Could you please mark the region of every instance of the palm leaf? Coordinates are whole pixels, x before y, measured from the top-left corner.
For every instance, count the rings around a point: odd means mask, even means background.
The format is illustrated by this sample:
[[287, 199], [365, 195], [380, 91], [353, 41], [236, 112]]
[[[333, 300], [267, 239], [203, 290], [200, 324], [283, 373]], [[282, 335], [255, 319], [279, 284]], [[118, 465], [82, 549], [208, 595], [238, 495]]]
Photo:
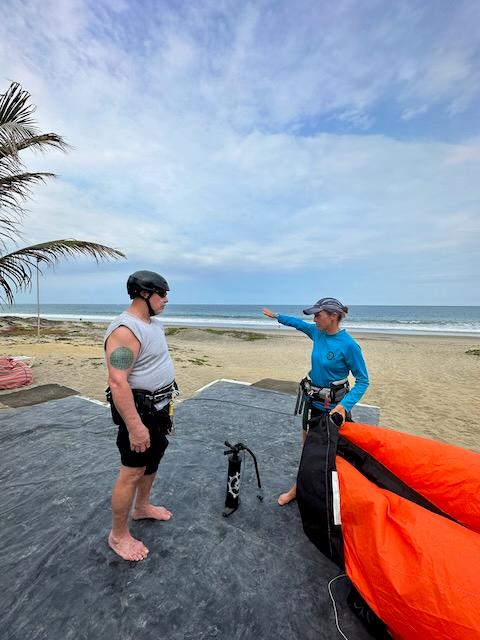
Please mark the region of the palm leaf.
[[9, 148], [12, 155], [17, 155], [17, 144], [26, 139], [34, 137], [38, 134], [38, 130], [34, 125], [34, 120], [32, 115], [35, 110], [35, 106], [30, 103], [30, 94], [26, 91], [17, 83], [13, 82], [4, 94], [0, 95], [0, 147], [5, 147]]
[[32, 114], [35, 110], [35, 106], [29, 102], [30, 94], [25, 90], [23, 90], [20, 84], [16, 82], [12, 82], [6, 92], [0, 95], [0, 124], [15, 122], [19, 125], [35, 130]]
[[49, 267], [55, 266], [59, 259], [73, 257], [77, 255], [87, 255], [94, 258], [97, 262], [103, 259], [117, 259], [126, 257], [122, 252], [107, 246], [91, 242], [70, 239], [52, 241], [26, 247], [0, 257], [0, 293], [0, 300], [10, 305], [14, 303], [14, 295], [17, 290], [30, 290], [33, 276], [37, 269], [41, 272], [39, 265], [43, 264]]
[[25, 212], [21, 204], [31, 196], [30, 188], [34, 183], [43, 182], [48, 178], [55, 177], [53, 173], [42, 172], [30, 173], [26, 172], [19, 157], [19, 152], [28, 148], [42, 151], [54, 148], [66, 151], [69, 147], [62, 137], [54, 133], [40, 134], [34, 124], [33, 114], [36, 107], [30, 103], [30, 94], [22, 89], [18, 83], [12, 83], [5, 93], [0, 96], [0, 246], [5, 247], [5, 239], [14, 240], [20, 236], [18, 225]]
[[47, 178], [53, 178], [56, 174], [44, 172], [37, 172], [35, 173], [26, 173], [5, 175], [5, 176], [0, 175], [0, 206], [8, 206], [12, 208], [18, 207], [18, 201], [27, 199], [30, 194], [30, 185], [40, 182], [45, 182]]
[[7, 246], [6, 243], [18, 238], [21, 237], [21, 233], [19, 229], [20, 220], [2, 216], [0, 219], [0, 245], [4, 248]]
[[45, 182], [47, 178], [56, 177], [51, 173], [42, 172], [32, 173], [24, 173], [11, 175], [0, 172], [0, 246], [6, 247], [5, 239], [10, 241], [18, 239], [21, 235], [19, 229], [19, 225], [24, 214], [24, 210], [20, 203], [30, 198], [31, 193], [30, 185], [41, 182]]
[[[45, 151], [48, 148], [52, 147], [60, 150], [66, 152], [70, 147], [60, 135], [53, 133], [48, 133], [23, 138], [15, 143], [16, 153], [27, 148], [35, 150]], [[3, 147], [0, 143], [0, 161], [12, 155], [11, 150], [11, 145], [4, 145]]]
[[[54, 148], [66, 151], [69, 147], [62, 137], [54, 133], [40, 134], [36, 127], [33, 115], [36, 107], [30, 103], [30, 94], [17, 83], [11, 83], [6, 92], [0, 95], [0, 246], [6, 247], [6, 240], [11, 241], [20, 236], [19, 226], [25, 212], [21, 204], [31, 196], [31, 186], [54, 176], [54, 174], [45, 172], [29, 172], [25, 171], [18, 152], [28, 148], [41, 151]], [[23, 248], [0, 257], [0, 300], [12, 305], [16, 291], [31, 288], [32, 274], [41, 272], [40, 265], [54, 266], [58, 260], [79, 255], [88, 255], [96, 260], [125, 258], [124, 254], [113, 248], [91, 242], [67, 239], [48, 242]]]

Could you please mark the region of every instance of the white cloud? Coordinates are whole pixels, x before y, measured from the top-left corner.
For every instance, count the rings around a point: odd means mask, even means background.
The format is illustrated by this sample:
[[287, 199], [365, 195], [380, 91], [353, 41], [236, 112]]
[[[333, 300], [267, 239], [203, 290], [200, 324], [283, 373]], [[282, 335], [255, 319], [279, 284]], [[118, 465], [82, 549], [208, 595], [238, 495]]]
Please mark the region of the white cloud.
[[[116, 174], [117, 164], [108, 160], [102, 169], [105, 179], [86, 190], [64, 179], [37, 190], [28, 234], [38, 242], [52, 236], [89, 237], [94, 233], [96, 240], [123, 249], [133, 260], [149, 254], [154, 245], [170, 263], [210, 266], [236, 265], [285, 269], [307, 267], [312, 259], [353, 261], [363, 255], [409, 253], [416, 250], [459, 248], [470, 243], [478, 231], [478, 212], [474, 203], [480, 201], [480, 189], [475, 178], [480, 168], [480, 146], [449, 145], [442, 143], [404, 143], [379, 136], [352, 136], [322, 135], [308, 139], [297, 139], [292, 136], [260, 134], [241, 138], [222, 148], [222, 130], [216, 130], [214, 138], [221, 149], [215, 152], [205, 149], [202, 166], [198, 166], [198, 157], [184, 148], [183, 176], [187, 182], [162, 182], [162, 169], [143, 175], [141, 162], [130, 158], [127, 173]], [[100, 193], [102, 187], [108, 191], [107, 198]]]
[[[368, 126], [373, 120], [368, 111], [387, 99], [399, 102], [404, 113], [414, 114], [442, 102], [452, 113], [478, 99], [478, 68], [479, 48], [476, 27], [480, 21], [480, 4], [470, 1], [436, 3], [435, 8], [413, 0], [384, 7], [374, 2], [359, 4], [344, 0], [332, 5], [305, 0], [295, 5], [246, 3], [186, 4], [176, 14], [167, 3], [154, 3], [142, 12], [136, 2], [121, 6], [119, 11], [109, 11], [108, 5], [50, 0], [40, 3], [0, 9], [5, 31], [3, 59], [14, 49], [25, 66], [45, 76], [50, 91], [63, 90], [77, 105], [79, 96], [87, 114], [108, 103], [108, 113], [123, 105], [138, 106], [146, 98], [145, 109], [161, 104], [160, 112], [189, 113], [193, 110], [234, 125], [241, 130], [259, 127], [270, 130], [295, 125], [305, 118], [336, 115], [341, 121], [350, 121], [353, 126]], [[118, 105], [111, 99], [122, 96]], [[17, 59], [11, 63], [19, 71]]]

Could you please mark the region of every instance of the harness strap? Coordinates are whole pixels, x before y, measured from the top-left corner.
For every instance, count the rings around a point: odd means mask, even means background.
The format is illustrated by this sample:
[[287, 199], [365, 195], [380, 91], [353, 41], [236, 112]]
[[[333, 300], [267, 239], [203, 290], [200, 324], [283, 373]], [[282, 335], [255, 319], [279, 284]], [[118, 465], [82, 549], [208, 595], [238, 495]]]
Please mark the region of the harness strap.
[[[178, 385], [175, 380], [174, 381], [152, 392], [142, 389], [132, 389], [132, 393], [134, 397], [135, 404], [140, 413], [142, 411], [153, 412], [155, 409], [155, 405], [158, 404], [164, 400], [172, 400], [179, 395]], [[106, 391], [107, 401], [112, 405], [112, 397], [110, 387]]]
[[160, 403], [163, 399], [175, 397], [179, 394], [178, 387], [175, 381], [168, 384], [161, 388], [152, 391], [141, 389], [132, 389], [132, 393], [136, 396], [141, 397], [146, 400], [150, 401], [154, 404]]
[[315, 401], [323, 401], [326, 412], [330, 407], [330, 403], [338, 403], [348, 392], [350, 388], [348, 378], [332, 382], [329, 387], [320, 387], [313, 385], [308, 375], [300, 381], [297, 396], [294, 415], [299, 415], [303, 413], [305, 402], [311, 404]]

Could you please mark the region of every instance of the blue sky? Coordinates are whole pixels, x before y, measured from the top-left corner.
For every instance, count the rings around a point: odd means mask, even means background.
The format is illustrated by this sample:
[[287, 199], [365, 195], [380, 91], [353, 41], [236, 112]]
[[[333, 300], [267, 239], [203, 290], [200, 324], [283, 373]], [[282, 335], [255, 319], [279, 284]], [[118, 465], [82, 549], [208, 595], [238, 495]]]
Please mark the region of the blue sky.
[[[59, 179], [35, 188], [24, 239], [25, 244], [70, 236], [116, 246], [129, 256], [127, 262], [97, 264], [82, 260], [62, 264], [42, 278], [43, 302], [123, 302], [126, 276], [140, 267], [160, 271], [171, 283], [171, 303], [306, 303], [331, 294], [350, 304], [480, 304], [480, 125], [480, 4], [477, 0], [428, 2], [375, 0], [303, 1], [154, 2], [120, 0], [23, 2], [10, 0], [0, 5], [0, 92], [14, 79], [32, 94], [41, 130], [61, 133], [74, 148], [68, 152], [23, 157], [30, 169], [56, 172]], [[33, 295], [19, 295], [17, 302], [33, 301]]]

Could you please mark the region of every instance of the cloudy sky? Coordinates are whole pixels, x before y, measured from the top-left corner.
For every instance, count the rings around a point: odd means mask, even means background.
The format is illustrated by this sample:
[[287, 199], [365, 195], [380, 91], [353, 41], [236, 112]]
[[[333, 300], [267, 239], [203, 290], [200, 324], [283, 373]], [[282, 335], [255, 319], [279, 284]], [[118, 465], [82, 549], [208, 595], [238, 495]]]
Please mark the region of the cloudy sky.
[[[73, 147], [69, 154], [24, 155], [29, 169], [57, 172], [58, 179], [35, 189], [23, 241], [29, 243], [70, 237], [108, 244], [128, 254], [127, 262], [97, 264], [84, 260], [65, 263], [42, 279], [43, 302], [123, 302], [126, 276], [140, 267], [159, 271], [170, 281], [173, 303], [309, 303], [321, 296], [335, 295], [347, 304], [480, 304], [480, 36], [480, 3], [476, 0], [401, 0], [336, 0], [153, 1], [139, 0], [5, 0], [0, 3], [0, 93], [15, 79], [32, 94], [40, 129], [60, 133]], [[26, 294], [18, 302], [34, 300]]]

